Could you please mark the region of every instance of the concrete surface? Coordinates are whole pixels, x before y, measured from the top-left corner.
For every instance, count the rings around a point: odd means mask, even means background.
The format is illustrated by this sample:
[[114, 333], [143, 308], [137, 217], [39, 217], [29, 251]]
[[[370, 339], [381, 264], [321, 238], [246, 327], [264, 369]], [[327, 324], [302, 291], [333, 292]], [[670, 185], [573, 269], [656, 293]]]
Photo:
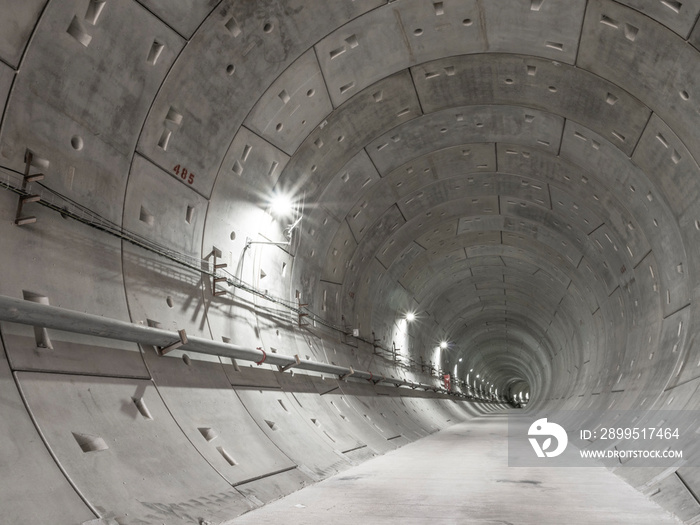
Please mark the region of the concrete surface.
[[605, 468], [545, 468], [507, 467], [507, 418], [503, 415], [486, 415], [451, 427], [431, 436], [374, 459], [228, 522], [233, 525], [333, 523], [344, 525], [362, 523], [385, 524], [423, 524], [427, 523], [477, 525], [515, 524], [522, 525], [589, 525], [595, 523], [622, 525], [663, 525], [681, 522], [645, 496], [637, 492]]
[[[498, 413], [517, 395], [539, 410], [670, 409], [693, 414], [700, 406], [700, 250], [700, 0], [360, 0], [325, 2], [317, 0], [0, 0], [0, 295], [166, 330], [255, 350], [370, 373], [371, 379], [278, 367], [176, 349], [163, 358], [149, 345], [8, 322], [1, 323], [0, 523], [133, 524], [220, 522], [414, 442], [459, 423], [459, 433], [478, 415]], [[700, 521], [700, 477], [690, 465], [674, 469], [617, 469], [621, 478], [688, 524]], [[597, 491], [574, 475], [549, 485]], [[272, 211], [272, 200], [282, 194], [292, 201], [287, 213]], [[449, 372], [455, 397], [436, 392]], [[16, 225], [20, 194], [28, 198], [19, 217], [37, 219]], [[539, 490], [536, 485], [499, 483], [515, 491]], [[679, 444], [699, 455], [694, 433]], [[406, 384], [399, 389], [374, 380], [382, 377]], [[23, 185], [25, 171], [45, 177]]]

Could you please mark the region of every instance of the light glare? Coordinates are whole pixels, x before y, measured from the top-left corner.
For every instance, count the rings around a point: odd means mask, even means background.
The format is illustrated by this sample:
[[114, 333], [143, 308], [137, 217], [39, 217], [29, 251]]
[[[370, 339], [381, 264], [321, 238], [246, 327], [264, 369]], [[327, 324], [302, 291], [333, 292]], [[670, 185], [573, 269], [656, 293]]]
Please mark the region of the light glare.
[[293, 204], [292, 200], [289, 196], [282, 194], [274, 194], [270, 201], [270, 210], [273, 215], [277, 217], [283, 217], [290, 216], [293, 211]]

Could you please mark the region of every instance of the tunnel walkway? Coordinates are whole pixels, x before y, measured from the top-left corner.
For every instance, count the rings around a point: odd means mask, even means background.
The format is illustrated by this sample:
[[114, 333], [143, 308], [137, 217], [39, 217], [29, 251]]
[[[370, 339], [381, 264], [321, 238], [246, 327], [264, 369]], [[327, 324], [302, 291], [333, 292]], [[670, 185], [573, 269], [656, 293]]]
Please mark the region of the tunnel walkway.
[[328, 523], [339, 525], [364, 523], [422, 525], [426, 523], [445, 524], [516, 525], [607, 524], [661, 525], [680, 523], [653, 502], [604, 468], [516, 468], [507, 466], [507, 417], [503, 415], [487, 415], [452, 427], [365, 463], [228, 522], [232, 525], [254, 524], [259, 525], [271, 524], [302, 525]]

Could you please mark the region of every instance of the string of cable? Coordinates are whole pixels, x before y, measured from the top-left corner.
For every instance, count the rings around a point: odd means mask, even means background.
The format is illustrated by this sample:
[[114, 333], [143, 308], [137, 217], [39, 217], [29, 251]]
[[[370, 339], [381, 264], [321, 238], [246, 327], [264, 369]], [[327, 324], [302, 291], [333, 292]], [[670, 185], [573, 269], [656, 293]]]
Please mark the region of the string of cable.
[[[212, 277], [219, 276], [209, 261], [183, 254], [142, 236], [115, 223], [44, 184], [33, 182], [40, 188], [37, 192], [41, 198], [38, 203], [61, 214], [65, 218], [70, 218], [88, 226], [99, 230], [177, 263], [185, 267]], [[309, 316], [309, 320], [345, 335], [350, 335], [347, 329], [329, 322], [307, 308], [260, 290], [245, 282], [224, 269], [227, 285], [246, 292], [277, 305], [282, 306], [299, 315]], [[28, 196], [31, 192], [21, 189], [23, 175], [1, 168], [0, 172], [3, 176], [0, 180], [0, 186], [21, 196]], [[377, 340], [369, 340], [361, 336], [353, 337], [397, 358], [396, 353], [378, 344]], [[423, 365], [403, 354], [401, 358], [416, 366]], [[38, 190], [33, 185], [31, 190]]]

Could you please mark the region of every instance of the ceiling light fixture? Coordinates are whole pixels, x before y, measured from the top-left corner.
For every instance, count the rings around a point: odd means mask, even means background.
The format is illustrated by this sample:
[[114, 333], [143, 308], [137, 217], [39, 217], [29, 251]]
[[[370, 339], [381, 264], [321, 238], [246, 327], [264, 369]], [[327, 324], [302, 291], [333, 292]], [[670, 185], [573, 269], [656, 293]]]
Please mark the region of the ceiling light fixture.
[[294, 204], [290, 196], [280, 193], [275, 193], [269, 201], [270, 207], [270, 212], [274, 217], [281, 218], [288, 218], [292, 216], [294, 211]]
[[281, 220], [284, 222], [292, 221], [284, 228], [285, 241], [258, 241], [248, 238], [246, 242], [246, 250], [253, 244], [258, 244], [284, 246], [291, 244], [294, 230], [300, 225], [303, 217], [303, 204], [305, 199], [295, 200], [289, 195], [281, 192], [273, 192], [272, 196], [268, 200], [268, 208], [266, 212], [271, 218]]

